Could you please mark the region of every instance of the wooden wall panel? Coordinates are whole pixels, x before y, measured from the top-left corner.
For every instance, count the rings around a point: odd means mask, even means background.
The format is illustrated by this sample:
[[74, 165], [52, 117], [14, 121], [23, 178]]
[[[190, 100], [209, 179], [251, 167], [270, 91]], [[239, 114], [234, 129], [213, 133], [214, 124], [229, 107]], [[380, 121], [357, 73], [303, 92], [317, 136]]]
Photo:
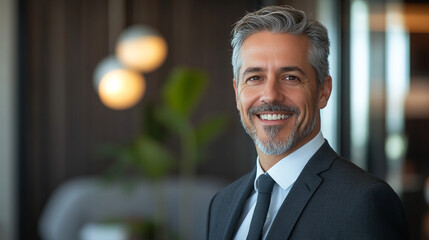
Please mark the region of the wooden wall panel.
[[[30, 0], [22, 0], [20, 13], [26, 38], [22, 39], [25, 44], [20, 72], [24, 71], [21, 92], [23, 107], [21, 116], [23, 124], [20, 129], [23, 143], [20, 147], [20, 202], [19, 239], [39, 239], [37, 232], [37, 223], [44, 205], [54, 190], [63, 182], [73, 177], [99, 174], [106, 165], [93, 154], [98, 144], [109, 142], [124, 143], [131, 140], [140, 132], [141, 114], [141, 104], [131, 109], [123, 111], [114, 111], [102, 106], [92, 84], [92, 74], [97, 64], [105, 57], [112, 53], [109, 45], [108, 16], [108, 0]], [[211, 83], [194, 119], [198, 121], [202, 115], [217, 112], [223, 112], [231, 116], [231, 123], [226, 132], [208, 149], [206, 162], [199, 168], [198, 175], [212, 175], [231, 180], [249, 170], [254, 164], [254, 151], [250, 140], [241, 128], [236, 108], [232, 86], [232, 72], [230, 62], [231, 49], [229, 44], [231, 25], [247, 11], [250, 11], [254, 1], [244, 0], [239, 1], [157, 0], [128, 0], [124, 2], [126, 11], [125, 25], [148, 24], [158, 29], [165, 37], [169, 46], [169, 55], [164, 65], [154, 72], [147, 75], [147, 92], [143, 101], [159, 101], [159, 91], [169, 72], [174, 66], [186, 66], [206, 69], [211, 79]]]

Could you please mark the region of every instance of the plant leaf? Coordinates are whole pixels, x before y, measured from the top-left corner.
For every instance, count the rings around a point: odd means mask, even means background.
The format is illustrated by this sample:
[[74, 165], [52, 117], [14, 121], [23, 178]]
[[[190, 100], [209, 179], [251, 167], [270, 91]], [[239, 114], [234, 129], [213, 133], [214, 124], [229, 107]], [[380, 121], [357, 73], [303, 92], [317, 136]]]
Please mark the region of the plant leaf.
[[156, 113], [157, 111], [157, 106], [155, 106], [155, 104], [151, 102], [147, 102], [144, 106], [143, 111], [143, 135], [147, 136], [159, 141], [163, 141], [167, 136], [168, 138], [168, 132], [165, 125], [157, 119]]
[[164, 102], [168, 108], [169, 108], [174, 112], [182, 116], [189, 116], [196, 106], [202, 95], [206, 87], [208, 81], [208, 77], [205, 71], [188, 68], [175, 68], [169, 76], [169, 77], [162, 90], [162, 94]]
[[135, 142], [135, 146], [137, 153], [137, 163], [144, 175], [152, 179], [158, 179], [164, 177], [172, 167], [174, 163], [173, 157], [171, 155], [161, 144], [152, 139], [145, 137], [141, 137]]
[[157, 109], [157, 110], [155, 114], [157, 119], [161, 122], [170, 130], [176, 133], [181, 134], [184, 130], [188, 128], [188, 125], [185, 117], [178, 114], [170, 110], [172, 109], [169, 108], [164, 107]]
[[228, 118], [226, 116], [222, 115], [216, 115], [218, 116], [214, 116], [206, 118], [196, 129], [195, 133], [196, 141], [199, 146], [198, 148], [201, 148], [209, 142], [219, 135], [226, 126], [228, 122]]

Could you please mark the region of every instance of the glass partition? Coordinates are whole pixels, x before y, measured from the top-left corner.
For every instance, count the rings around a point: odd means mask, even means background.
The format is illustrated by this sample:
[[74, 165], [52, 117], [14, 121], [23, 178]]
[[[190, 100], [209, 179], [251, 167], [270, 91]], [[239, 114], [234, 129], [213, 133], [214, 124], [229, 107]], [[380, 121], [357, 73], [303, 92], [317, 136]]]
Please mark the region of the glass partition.
[[429, 3], [419, 3], [407, 1], [385, 1], [351, 0], [350, 5], [350, 43], [344, 43], [350, 45], [350, 140], [351, 160], [379, 177], [384, 178], [402, 198], [410, 226], [411, 239], [429, 239], [429, 217], [428, 213], [429, 193], [429, 154], [426, 149], [429, 145]]

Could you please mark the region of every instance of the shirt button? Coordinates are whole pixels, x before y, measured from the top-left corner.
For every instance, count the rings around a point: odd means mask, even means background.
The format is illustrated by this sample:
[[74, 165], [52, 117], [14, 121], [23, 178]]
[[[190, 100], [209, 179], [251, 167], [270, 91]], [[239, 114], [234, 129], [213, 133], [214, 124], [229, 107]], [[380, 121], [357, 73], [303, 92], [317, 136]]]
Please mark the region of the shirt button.
[[268, 212], [266, 217], [268, 220], [271, 216]]

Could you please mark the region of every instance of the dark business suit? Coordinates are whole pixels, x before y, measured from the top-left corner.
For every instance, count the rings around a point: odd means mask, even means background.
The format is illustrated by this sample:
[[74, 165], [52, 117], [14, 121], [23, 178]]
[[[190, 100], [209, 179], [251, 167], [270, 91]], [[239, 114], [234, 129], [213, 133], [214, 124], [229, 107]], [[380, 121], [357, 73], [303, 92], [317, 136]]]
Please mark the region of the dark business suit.
[[[408, 231], [402, 206], [398, 197], [386, 183], [370, 175], [348, 161], [341, 158], [333, 151], [326, 141], [309, 161], [296, 181], [281, 207], [275, 219], [267, 236], [267, 240], [282, 239], [298, 239], [302, 240], [321, 239], [384, 239], [388, 240], [399, 239], [408, 239]], [[244, 204], [252, 191], [256, 172], [253, 170], [221, 191], [213, 198], [209, 211], [207, 240], [232, 239], [239, 226], [239, 220]]]

